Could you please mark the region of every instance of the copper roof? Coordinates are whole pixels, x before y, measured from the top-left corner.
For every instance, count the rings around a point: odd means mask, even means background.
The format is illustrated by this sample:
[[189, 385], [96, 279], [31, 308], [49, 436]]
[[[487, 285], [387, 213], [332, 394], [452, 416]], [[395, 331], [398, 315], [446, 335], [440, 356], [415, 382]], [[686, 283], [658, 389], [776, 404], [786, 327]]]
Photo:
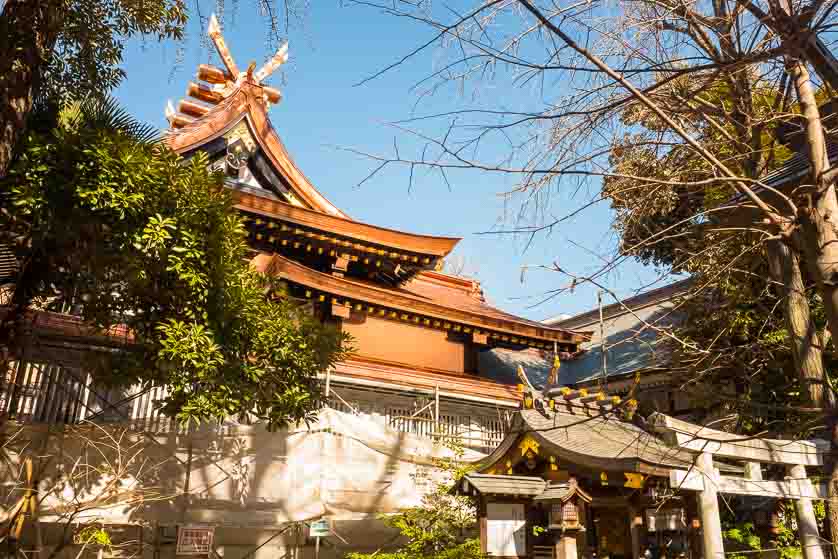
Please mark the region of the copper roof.
[[222, 135], [243, 120], [248, 123], [254, 138], [276, 170], [287, 180], [292, 189], [310, 208], [326, 214], [348, 219], [350, 218], [322, 195], [296, 165], [270, 122], [263, 99], [261, 86], [244, 81], [234, 93], [209, 110], [207, 114], [178, 129], [172, 130], [165, 140], [170, 148], [181, 154], [191, 151]]
[[[547, 482], [540, 477], [528, 476], [500, 475], [493, 475], [469, 473], [463, 477], [465, 487], [471, 486], [482, 495], [496, 495], [515, 496], [534, 497], [542, 494], [547, 486]], [[567, 491], [567, 485], [563, 489]]]
[[373, 244], [389, 247], [400, 250], [443, 257], [449, 254], [461, 238], [412, 234], [359, 222], [341, 216], [325, 215], [319, 211], [296, 206], [280, 201], [236, 190], [233, 195], [237, 208], [242, 211], [280, 220]]
[[522, 318], [500, 310], [488, 304], [483, 296], [479, 281], [460, 278], [437, 272], [423, 271], [398, 288], [418, 297], [454, 308], [492, 318], [501, 321], [510, 321], [530, 326], [534, 328], [550, 330], [567, 334], [566, 340], [583, 341], [588, 338], [568, 329], [552, 327], [543, 323]]
[[[107, 329], [100, 329], [84, 321], [81, 317], [55, 312], [29, 309], [24, 312], [23, 322], [27, 328], [39, 336], [54, 336], [83, 339], [88, 341], [105, 342], [120, 344], [133, 342], [133, 336], [125, 325], [115, 325]], [[11, 307], [3, 305], [0, 309], [0, 320], [5, 319]]]
[[469, 374], [456, 374], [425, 370], [418, 368], [385, 363], [371, 359], [353, 356], [345, 361], [336, 364], [334, 368], [335, 374], [361, 380], [366, 380], [391, 384], [395, 387], [418, 389], [433, 391], [438, 387], [446, 393], [505, 401], [512, 405], [518, 405], [523, 395], [515, 387], [490, 381]]
[[330, 202], [319, 192], [296, 165], [269, 120], [266, 109], [259, 93], [261, 86], [245, 82], [231, 95], [212, 108], [203, 116], [178, 129], [172, 130], [166, 139], [168, 145], [175, 151], [182, 154], [195, 150], [224, 134], [243, 120], [247, 122], [256, 141], [273, 167], [287, 182], [290, 188], [309, 207], [303, 208], [242, 192], [234, 192], [238, 209], [281, 219], [288, 219], [304, 225], [388, 247], [437, 256], [446, 256], [461, 239], [457, 238], [413, 234], [370, 225], [353, 220]]
[[575, 344], [585, 341], [585, 337], [577, 333], [551, 327], [505, 313], [488, 305], [476, 291], [479, 287], [478, 283], [432, 272], [423, 272], [403, 286], [394, 288], [356, 279], [338, 277], [317, 271], [279, 255], [258, 254], [251, 262], [254, 268], [264, 273], [341, 298], [375, 304], [402, 312], [415, 313], [432, 318], [451, 321], [471, 327], [500, 333], [504, 335], [565, 344]]

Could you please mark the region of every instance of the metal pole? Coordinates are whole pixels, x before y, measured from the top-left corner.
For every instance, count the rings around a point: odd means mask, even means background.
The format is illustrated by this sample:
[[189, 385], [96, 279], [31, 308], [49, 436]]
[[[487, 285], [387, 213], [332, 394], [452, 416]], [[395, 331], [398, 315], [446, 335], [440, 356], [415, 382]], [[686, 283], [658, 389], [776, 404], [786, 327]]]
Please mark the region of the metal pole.
[[327, 401], [330, 395], [330, 378], [331, 368], [328, 368], [326, 372], [325, 393], [325, 397]]
[[315, 546], [315, 559], [319, 559], [320, 541], [320, 537], [318, 536], [316, 537]]
[[439, 419], [439, 407], [440, 405], [439, 386], [435, 384], [435, 408], [434, 415], [435, 429], [438, 429]]
[[607, 358], [605, 340], [602, 300], [602, 290], [597, 291], [597, 298], [599, 311], [600, 333], [601, 340], [600, 341], [600, 345], [602, 357], [602, 371], [600, 381], [600, 388], [602, 388], [604, 383], [607, 382]]

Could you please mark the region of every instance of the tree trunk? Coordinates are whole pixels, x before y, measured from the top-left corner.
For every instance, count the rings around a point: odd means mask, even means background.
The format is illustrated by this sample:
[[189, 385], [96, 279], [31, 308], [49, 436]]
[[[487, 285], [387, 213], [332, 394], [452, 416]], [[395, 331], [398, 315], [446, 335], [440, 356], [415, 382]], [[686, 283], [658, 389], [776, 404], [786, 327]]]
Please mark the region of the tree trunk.
[[41, 75], [51, 55], [57, 39], [62, 5], [62, 0], [7, 0], [0, 16], [0, 103], [0, 178], [5, 177], [13, 155], [15, 146], [23, 132], [39, 86]]
[[[800, 60], [788, 59], [787, 69], [794, 82], [804, 121], [807, 153], [811, 170], [811, 180], [806, 202], [800, 205], [798, 217], [808, 264], [817, 281], [830, 331], [835, 335], [838, 327], [838, 201], [834, 182], [826, 181], [824, 177], [830, 165], [826, 148], [826, 140], [814, 91], [805, 64]], [[829, 514], [830, 533], [833, 538], [838, 534], [838, 413], [834, 405], [826, 409], [826, 426], [832, 449], [827, 463], [827, 470], [830, 476], [829, 491]], [[838, 553], [833, 539], [833, 551]]]
[[823, 350], [821, 337], [811, 316], [808, 299], [806, 295], [798, 257], [787, 244], [779, 240], [774, 240], [767, 242], [766, 251], [772, 280], [782, 286], [783, 302], [782, 308], [787, 330], [789, 334], [796, 371], [809, 404], [813, 407], [830, 408], [834, 402], [834, 397], [826, 381], [822, 358]]

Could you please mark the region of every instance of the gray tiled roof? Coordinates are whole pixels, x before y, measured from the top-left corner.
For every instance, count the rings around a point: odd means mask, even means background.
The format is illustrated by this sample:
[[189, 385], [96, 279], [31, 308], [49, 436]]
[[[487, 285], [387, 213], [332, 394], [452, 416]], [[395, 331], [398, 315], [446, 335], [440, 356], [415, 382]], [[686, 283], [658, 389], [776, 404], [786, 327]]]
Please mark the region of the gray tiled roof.
[[[806, 153], [796, 153], [785, 161], [782, 166], [761, 179], [762, 183], [770, 187], [777, 188], [785, 185], [791, 182], [798, 180], [808, 174], [810, 166]], [[838, 160], [838, 144], [834, 138], [830, 138], [827, 144], [827, 151], [830, 163], [834, 165]]]
[[[654, 291], [661, 296], [650, 298], [646, 293], [624, 301], [625, 306], [634, 309], [630, 312], [625, 307], [611, 308], [603, 322], [606, 344], [606, 367], [609, 378], [631, 374], [638, 370], [667, 366], [670, 355], [660, 345], [661, 337], [656, 329], [669, 327], [681, 320], [681, 316], [677, 311], [673, 311], [674, 303], [672, 298], [685, 290], [689, 284], [686, 280]], [[482, 376], [501, 383], [517, 384], [517, 366], [522, 366], [531, 382], [537, 387], [544, 387], [552, 365], [552, 356], [533, 349], [518, 351], [497, 348], [480, 352], [477, 365]], [[559, 373], [559, 385], [570, 386], [591, 381], [600, 377], [602, 373], [602, 357], [598, 313], [587, 312], [554, 324], [564, 328], [592, 331], [591, 341], [581, 346], [586, 352], [574, 359], [563, 361]]]
[[518, 384], [517, 369], [519, 365], [523, 367], [529, 379], [536, 387], [540, 388], [546, 383], [552, 363], [538, 350], [530, 349], [518, 351], [499, 348], [478, 352], [478, 368], [481, 377], [505, 384]]
[[472, 473], [464, 476], [465, 480], [479, 492], [484, 495], [490, 494], [497, 495], [515, 495], [533, 497], [541, 494], [544, 490], [547, 484], [541, 477], [477, 474]]
[[[660, 345], [662, 338], [656, 328], [667, 328], [677, 323], [681, 316], [677, 311], [673, 312], [674, 303], [670, 301], [663, 301], [654, 305], [617, 315], [604, 322], [607, 377], [615, 377], [632, 373], [638, 370], [663, 367], [668, 364], [670, 356]], [[602, 377], [602, 349], [598, 328], [590, 342], [582, 346], [587, 352], [575, 359], [563, 362], [559, 372], [559, 385], [573, 385], [593, 380]]]
[[536, 410], [522, 410], [519, 415], [522, 421], [523, 430], [529, 431], [570, 459], [578, 457], [588, 462], [592, 460], [599, 464], [606, 470], [636, 471], [627, 466], [640, 462], [653, 466], [664, 467], [688, 467], [693, 462], [691, 454], [668, 446], [656, 436], [631, 423], [619, 420], [615, 417], [589, 417], [581, 410], [574, 413], [568, 413], [563, 411], [542, 413]]
[[549, 483], [545, 490], [535, 498], [536, 501], [551, 500], [563, 500], [567, 494], [570, 486], [566, 483]]

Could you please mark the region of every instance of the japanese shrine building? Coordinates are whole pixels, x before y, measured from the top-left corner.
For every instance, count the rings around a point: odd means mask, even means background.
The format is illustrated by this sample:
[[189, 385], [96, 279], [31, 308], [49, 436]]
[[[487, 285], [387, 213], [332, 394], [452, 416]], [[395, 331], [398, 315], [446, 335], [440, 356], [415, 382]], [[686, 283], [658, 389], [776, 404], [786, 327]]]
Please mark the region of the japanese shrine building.
[[[520, 400], [515, 376], [497, 379], [484, 355], [498, 348], [515, 351], [533, 349], [546, 353], [575, 351], [586, 335], [513, 316], [487, 304], [477, 281], [436, 272], [459, 238], [421, 235], [383, 228], [351, 218], [321, 195], [295, 164], [268, 118], [268, 108], [280, 100], [280, 92], [261, 83], [287, 56], [283, 49], [259, 71], [240, 72], [216, 28], [210, 30], [226, 68], [201, 66], [198, 73], [199, 82], [188, 85], [189, 97], [167, 111], [172, 128], [167, 140], [171, 147], [186, 158], [200, 150], [210, 155], [211, 164], [226, 173], [239, 210], [245, 218], [254, 255], [251, 265], [286, 282], [291, 295], [307, 302], [322, 320], [338, 324], [354, 338], [355, 354], [330, 373], [328, 389], [341, 409], [360, 408], [387, 416], [394, 425], [409, 419], [422, 405], [414, 407], [417, 394], [433, 399], [434, 405], [415, 419], [417, 433], [430, 434], [432, 424], [444, 430], [469, 431], [465, 441], [471, 446], [491, 450], [502, 438], [497, 409], [514, 410]], [[380, 400], [375, 391], [396, 391], [413, 399], [387, 409], [370, 410], [371, 401]], [[451, 419], [469, 409], [471, 419]], [[440, 426], [440, 417], [459, 423]]]
[[[314, 424], [274, 432], [232, 420], [189, 430], [162, 415], [155, 402], [165, 395], [165, 387], [137, 387], [127, 392], [102, 389], [85, 368], [84, 352], [114, 349], [109, 337], [85, 327], [76, 316], [38, 311], [28, 314], [29, 332], [0, 395], [0, 409], [41, 443], [50, 468], [73, 469], [79, 450], [68, 451], [54, 434], [84, 432], [88, 438], [103, 432], [92, 427], [101, 424], [130, 429], [125, 436], [150, 461], [160, 460], [159, 470], [146, 481], [159, 497], [126, 505], [97, 501], [73, 520], [121, 526], [125, 549], [135, 546], [160, 558], [199, 548], [201, 556], [223, 553], [230, 557], [309, 556], [315, 549], [306, 524], [323, 517], [332, 521], [333, 537], [324, 538], [323, 556], [340, 557], [347, 551], [374, 551], [394, 538], [377, 517], [417, 505], [437, 474], [436, 459], [453, 455], [442, 442], [457, 438], [466, 448], [465, 460], [477, 460], [501, 444], [524, 397], [515, 373], [495, 366], [495, 353], [536, 352], [553, 361], [557, 355], [573, 353], [589, 335], [513, 316], [486, 303], [479, 282], [438, 272], [440, 265], [460, 239], [395, 231], [353, 219], [327, 200], [296, 166], [267, 115], [270, 106], [280, 101], [280, 92], [261, 83], [287, 56], [283, 48], [259, 71], [238, 69], [213, 17], [209, 31], [225, 67], [200, 66], [199, 81], [188, 86], [189, 99], [168, 108], [168, 145], [186, 159], [204, 151], [213, 167], [224, 173], [237, 210], [244, 218], [252, 249], [251, 266], [284, 282], [289, 294], [322, 320], [339, 326], [354, 338], [355, 354], [322, 375], [326, 404]], [[23, 530], [22, 547], [40, 539], [49, 547], [61, 533], [61, 495], [44, 496], [38, 523]], [[22, 483], [15, 470], [0, 471], [0, 483]], [[136, 487], [145, 487], [141, 472], [132, 472]], [[22, 445], [14, 460], [25, 461], [28, 446]]]
[[565, 388], [527, 395], [522, 410], [514, 416], [511, 430], [501, 445], [460, 481], [454, 491], [477, 499], [482, 551], [493, 557], [538, 557], [564, 559], [601, 557], [639, 559], [646, 549], [661, 557], [725, 557], [720, 518], [719, 495], [740, 495], [793, 500], [805, 559], [822, 559], [829, 543], [819, 537], [811, 501], [826, 498], [826, 485], [810, 482], [806, 469], [822, 467], [829, 447], [825, 441], [786, 441], [743, 437], [691, 424], [659, 413], [638, 424], [630, 418], [632, 408], [618, 398]]

